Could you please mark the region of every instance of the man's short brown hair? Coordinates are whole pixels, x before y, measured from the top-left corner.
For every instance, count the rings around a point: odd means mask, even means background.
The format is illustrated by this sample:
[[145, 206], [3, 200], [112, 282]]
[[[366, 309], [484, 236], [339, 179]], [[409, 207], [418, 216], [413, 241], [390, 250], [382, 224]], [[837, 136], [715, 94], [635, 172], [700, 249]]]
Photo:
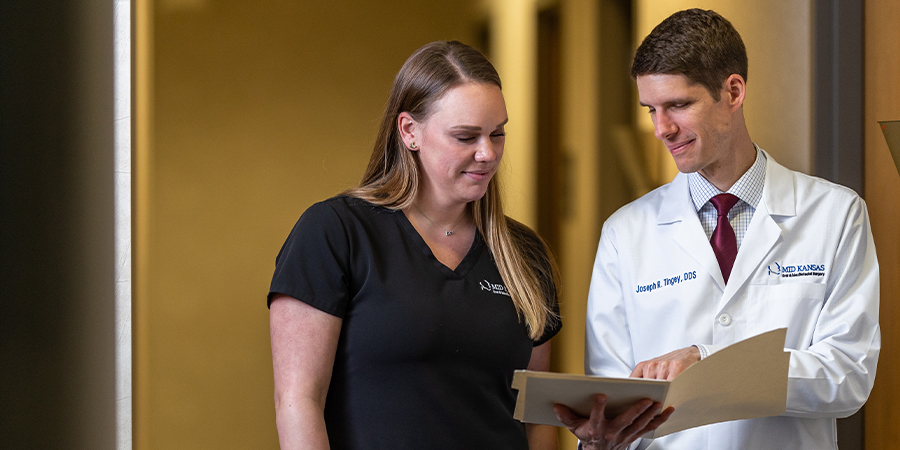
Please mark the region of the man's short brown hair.
[[691, 82], [703, 85], [717, 102], [720, 98], [720, 91], [725, 80], [732, 74], [737, 74], [747, 81], [748, 61], [745, 46], [739, 34], [729, 21], [714, 11], [698, 9], [689, 9], [672, 14], [652, 30], [636, 51], [631, 71], [632, 79], [642, 75], [659, 74], [684, 74]]

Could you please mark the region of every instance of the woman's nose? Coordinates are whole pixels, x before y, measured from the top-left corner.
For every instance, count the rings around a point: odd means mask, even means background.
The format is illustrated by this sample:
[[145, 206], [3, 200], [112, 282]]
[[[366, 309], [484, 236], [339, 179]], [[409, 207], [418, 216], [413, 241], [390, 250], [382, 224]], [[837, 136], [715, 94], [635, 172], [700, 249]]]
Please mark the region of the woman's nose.
[[494, 143], [487, 139], [486, 142], [482, 143], [477, 151], [475, 155], [476, 160], [482, 162], [490, 162], [496, 159], [498, 152], [494, 147]]

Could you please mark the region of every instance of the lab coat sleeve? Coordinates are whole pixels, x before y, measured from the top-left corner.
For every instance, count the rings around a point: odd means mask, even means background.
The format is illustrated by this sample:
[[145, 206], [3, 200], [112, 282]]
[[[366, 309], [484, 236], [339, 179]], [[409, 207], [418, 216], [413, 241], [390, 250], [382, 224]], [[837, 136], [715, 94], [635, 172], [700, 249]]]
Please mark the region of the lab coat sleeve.
[[608, 222], [604, 224], [593, 269], [587, 304], [585, 343], [585, 373], [592, 375], [624, 377], [629, 376], [635, 364], [632, 349], [633, 348], [627, 323], [618, 249], [616, 245], [616, 231]]
[[[616, 244], [617, 234], [615, 229], [608, 221], [603, 227], [593, 270], [589, 292], [586, 319], [585, 346], [585, 373], [591, 375], [625, 377], [629, 376], [635, 364], [632, 349], [632, 344], [627, 324], [621, 275], [619, 254]], [[638, 439], [628, 447], [632, 450], [644, 448], [653, 440]]]
[[812, 341], [807, 349], [785, 349], [791, 353], [789, 373], [787, 408], [785, 415], [805, 418], [844, 417], [854, 414], [865, 402], [873, 386], [880, 347], [879, 308], [879, 270], [867, 212], [863, 200], [857, 197], [850, 206], [844, 222], [836, 221], [822, 226], [844, 227], [835, 253], [833, 267], [825, 269], [827, 274], [824, 304], [815, 325]]

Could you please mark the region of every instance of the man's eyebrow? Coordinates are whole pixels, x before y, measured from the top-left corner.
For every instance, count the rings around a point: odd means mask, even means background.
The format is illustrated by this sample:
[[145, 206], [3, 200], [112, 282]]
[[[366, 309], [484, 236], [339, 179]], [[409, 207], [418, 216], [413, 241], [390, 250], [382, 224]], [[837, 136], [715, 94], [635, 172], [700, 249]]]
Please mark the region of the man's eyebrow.
[[[670, 106], [672, 105], [689, 103], [696, 101], [692, 98], [675, 98], [677, 99], [672, 99], [661, 103], [662, 106]], [[652, 106], [639, 101], [639, 104], [644, 107], [652, 107]]]

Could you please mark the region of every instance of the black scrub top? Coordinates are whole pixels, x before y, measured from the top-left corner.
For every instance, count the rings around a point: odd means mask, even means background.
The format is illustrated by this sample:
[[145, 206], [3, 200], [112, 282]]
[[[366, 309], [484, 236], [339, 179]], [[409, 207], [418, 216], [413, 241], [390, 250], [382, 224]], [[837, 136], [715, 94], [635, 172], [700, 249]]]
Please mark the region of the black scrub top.
[[331, 382], [326, 401], [325, 418], [331, 449], [528, 449], [523, 425], [512, 417], [517, 392], [510, 387], [514, 370], [527, 368], [533, 347], [549, 340], [561, 327], [559, 320], [551, 321], [539, 341], [530, 340], [482, 237], [478, 233], [467, 255], [454, 271], [440, 263], [403, 213], [379, 207], [359, 199], [341, 196], [312, 205], [300, 218], [279, 253], [268, 299], [276, 293], [286, 294], [343, 320]]

